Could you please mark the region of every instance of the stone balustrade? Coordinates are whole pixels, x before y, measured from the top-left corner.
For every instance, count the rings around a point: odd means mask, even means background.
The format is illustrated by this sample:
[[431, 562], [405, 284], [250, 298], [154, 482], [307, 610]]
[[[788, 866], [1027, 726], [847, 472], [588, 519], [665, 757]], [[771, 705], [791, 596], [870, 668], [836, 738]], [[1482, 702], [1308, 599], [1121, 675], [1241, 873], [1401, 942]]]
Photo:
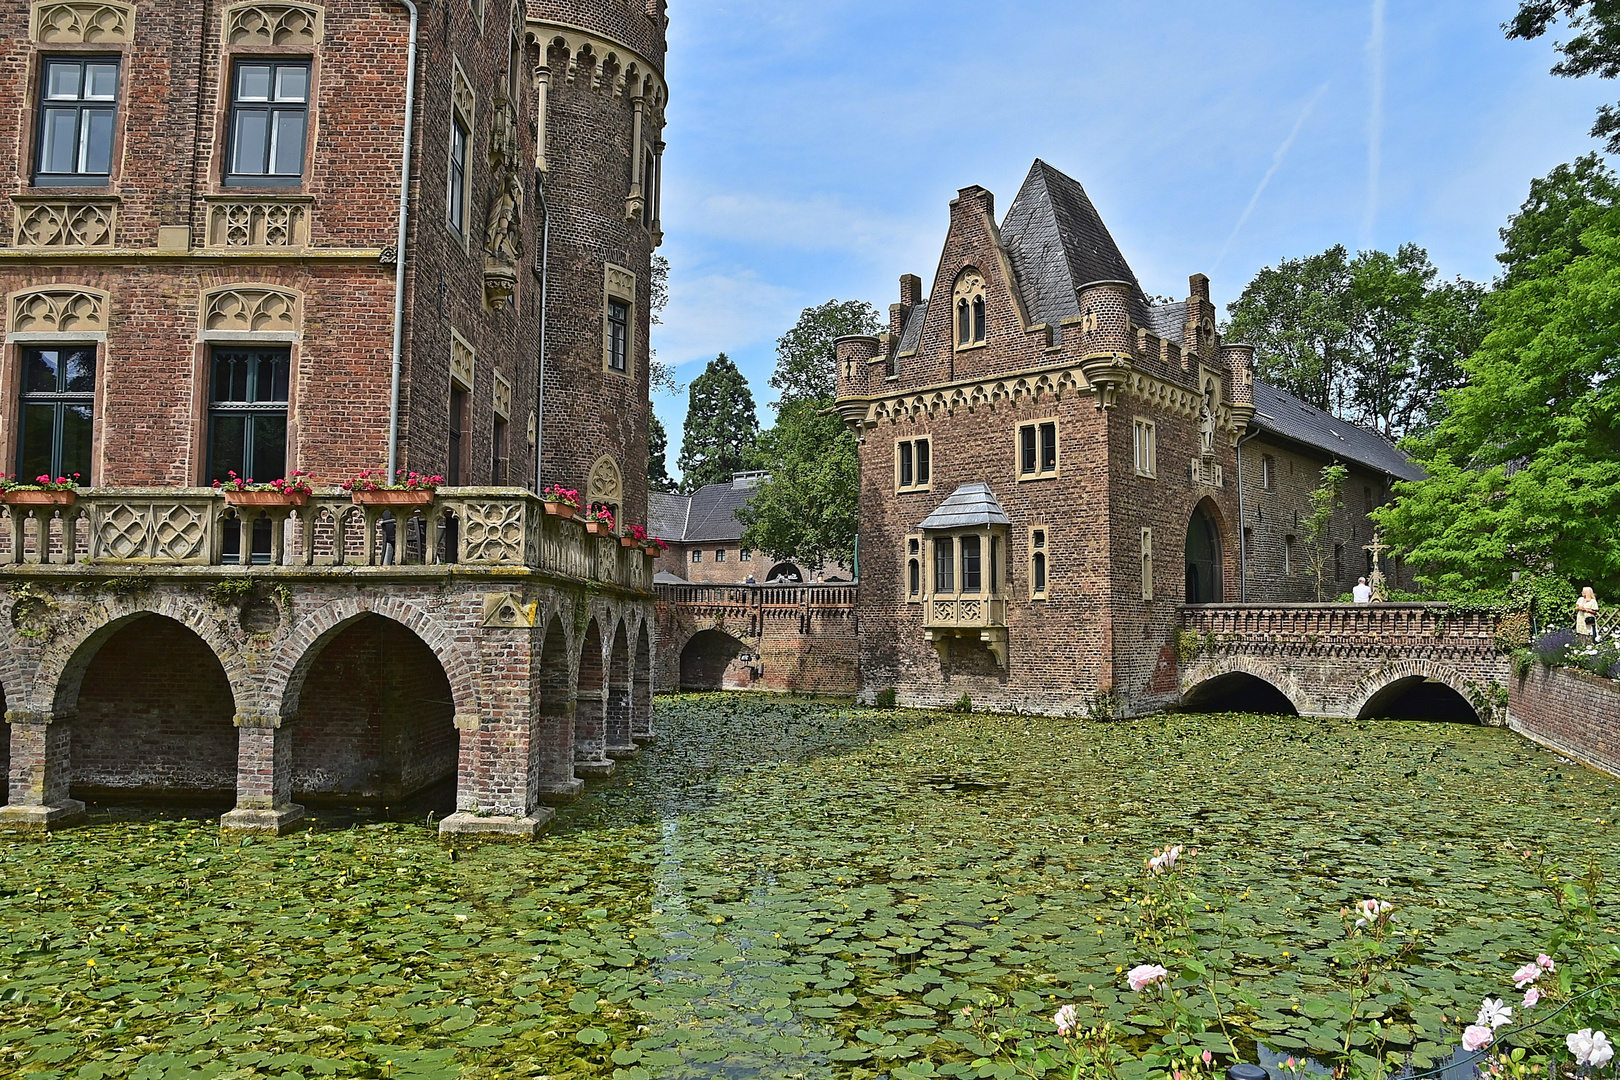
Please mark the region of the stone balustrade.
[[403, 506], [359, 505], [346, 493], [316, 493], [305, 505], [232, 506], [223, 493], [210, 488], [98, 488], [81, 490], [69, 506], [7, 504], [0, 508], [0, 566], [102, 566], [106, 565], [288, 567], [351, 567], [450, 566], [527, 569], [574, 579], [598, 581], [637, 591], [650, 590], [653, 559], [638, 548], [625, 548], [615, 535], [589, 535], [580, 521], [546, 514], [543, 501], [524, 490], [507, 488], [440, 488], [427, 503]]
[[1221, 645], [1266, 645], [1292, 648], [1338, 646], [1363, 647], [1374, 644], [1381, 647], [1430, 646], [1443, 639], [1454, 645], [1492, 650], [1499, 617], [1485, 612], [1454, 612], [1444, 603], [1389, 603], [1365, 605], [1328, 603], [1281, 605], [1233, 604], [1188, 605], [1180, 609], [1182, 629], [1203, 639], [1212, 638]]

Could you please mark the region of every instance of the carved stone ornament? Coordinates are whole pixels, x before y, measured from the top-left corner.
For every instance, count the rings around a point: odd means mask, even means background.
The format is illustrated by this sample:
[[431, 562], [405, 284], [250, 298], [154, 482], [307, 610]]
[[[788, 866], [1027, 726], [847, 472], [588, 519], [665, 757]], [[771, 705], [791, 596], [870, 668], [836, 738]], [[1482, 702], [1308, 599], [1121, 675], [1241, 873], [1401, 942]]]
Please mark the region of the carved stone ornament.
[[206, 244], [209, 248], [246, 247], [296, 248], [308, 245], [310, 199], [239, 200], [208, 201]]
[[512, 403], [512, 386], [498, 371], [493, 373], [492, 406], [495, 415], [509, 422]]
[[324, 10], [314, 5], [282, 3], [251, 3], [229, 7], [225, 14], [225, 40], [228, 45], [310, 47], [320, 44], [324, 35]]
[[107, 329], [107, 297], [102, 293], [66, 286], [61, 286], [20, 293], [11, 298], [9, 317], [9, 330], [14, 333], [103, 332]]
[[111, 44], [128, 42], [132, 35], [134, 5], [113, 0], [39, 0], [32, 6], [31, 39], [42, 44], [76, 44], [80, 43]]
[[473, 126], [475, 103], [475, 96], [469, 81], [457, 62], [453, 68], [452, 93], [452, 104], [470, 131]]
[[586, 495], [587, 505], [604, 504], [619, 505], [622, 495], [622, 473], [614, 460], [609, 456], [604, 455], [594, 464], [588, 477]]
[[636, 277], [632, 270], [612, 264], [607, 264], [605, 268], [605, 290], [608, 295], [624, 300], [634, 304]]
[[13, 245], [20, 247], [43, 247], [77, 249], [114, 247], [117, 204], [115, 200], [63, 198], [36, 200], [13, 197], [16, 207]]
[[205, 296], [203, 308], [203, 330], [211, 331], [297, 333], [301, 323], [299, 299], [296, 294], [272, 289], [245, 286], [219, 290]]
[[475, 387], [476, 361], [476, 353], [473, 346], [452, 329], [452, 335], [450, 361], [450, 375], [469, 392]]
[[486, 224], [484, 281], [486, 303], [493, 309], [506, 302], [516, 289], [518, 263], [523, 253], [522, 223], [521, 219], [523, 188], [518, 157], [515, 111], [511, 102], [505, 96], [497, 98], [492, 114], [488, 157], [495, 190]]
[[485, 628], [530, 628], [534, 626], [538, 604], [524, 604], [521, 595], [513, 593], [486, 593], [484, 597], [484, 615], [481, 626]]

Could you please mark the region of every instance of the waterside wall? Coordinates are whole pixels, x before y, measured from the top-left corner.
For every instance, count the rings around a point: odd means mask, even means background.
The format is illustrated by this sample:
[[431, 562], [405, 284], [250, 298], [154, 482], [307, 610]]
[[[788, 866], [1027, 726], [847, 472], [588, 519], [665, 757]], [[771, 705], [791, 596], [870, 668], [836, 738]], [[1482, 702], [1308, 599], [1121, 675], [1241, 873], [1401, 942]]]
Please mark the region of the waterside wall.
[[1534, 665], [1523, 677], [1514, 679], [1510, 687], [1509, 726], [1532, 740], [1611, 775], [1620, 776], [1620, 684], [1582, 671]]

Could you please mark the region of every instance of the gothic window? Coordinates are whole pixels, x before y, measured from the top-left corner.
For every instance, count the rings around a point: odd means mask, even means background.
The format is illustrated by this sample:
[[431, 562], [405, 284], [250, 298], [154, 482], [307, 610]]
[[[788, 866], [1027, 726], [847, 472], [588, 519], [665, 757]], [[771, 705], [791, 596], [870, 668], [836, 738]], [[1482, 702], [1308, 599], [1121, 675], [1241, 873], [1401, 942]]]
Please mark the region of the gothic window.
[[930, 440], [926, 438], [898, 441], [896, 451], [896, 490], [928, 490], [931, 486], [931, 455]]
[[115, 57], [57, 57], [43, 61], [37, 141], [38, 146], [34, 184], [40, 186], [97, 186], [109, 183], [120, 65]]
[[303, 178], [311, 68], [309, 60], [275, 61], [256, 58], [238, 61], [233, 72], [225, 184], [296, 186]]
[[1043, 421], [1020, 425], [1018, 429], [1018, 475], [1020, 480], [1048, 478], [1056, 475], [1058, 470], [1058, 432], [1056, 421]]
[[23, 348], [17, 475], [20, 480], [31, 482], [40, 475], [78, 477], [83, 485], [90, 485], [94, 397], [98, 346], [91, 344]]
[[953, 291], [956, 326], [956, 347], [960, 349], [983, 345], [987, 336], [987, 316], [983, 276], [972, 267], [963, 270], [958, 277]]
[[603, 333], [603, 367], [609, 374], [629, 377], [633, 372], [632, 316], [635, 303], [635, 275], [631, 270], [608, 263], [604, 270]]
[[917, 537], [908, 537], [907, 542], [907, 580], [908, 598], [915, 603], [920, 600], [922, 589], [921, 556], [921, 539]]
[[218, 347], [213, 348], [209, 424], [208, 481], [227, 481], [231, 472], [260, 484], [284, 477], [286, 466], [286, 444], [290, 365], [290, 348]]
[[1047, 530], [1037, 528], [1030, 531], [1030, 598], [1044, 600], [1047, 594]]
[[1139, 419], [1134, 421], [1134, 451], [1135, 471], [1137, 475], [1150, 478], [1156, 476], [1156, 425], [1150, 421]]
[[[611, 457], [604, 455], [593, 466], [587, 480], [586, 491], [586, 505], [592, 508], [605, 507], [613, 514], [615, 530], [622, 529], [623, 524], [620, 520], [620, 506], [623, 497], [622, 474], [616, 463]], [[694, 551], [694, 562], [700, 561], [697, 557], [699, 553]]]

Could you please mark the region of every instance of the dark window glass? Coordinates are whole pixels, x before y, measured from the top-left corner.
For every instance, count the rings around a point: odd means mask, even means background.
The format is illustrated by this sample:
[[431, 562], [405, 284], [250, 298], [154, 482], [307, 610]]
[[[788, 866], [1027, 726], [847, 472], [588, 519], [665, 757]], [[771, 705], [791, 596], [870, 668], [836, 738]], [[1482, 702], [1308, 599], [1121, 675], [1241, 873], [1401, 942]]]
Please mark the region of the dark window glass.
[[234, 72], [231, 102], [229, 145], [225, 178], [226, 183], [265, 185], [292, 185], [301, 182], [307, 129], [310, 68], [308, 60], [278, 61], [238, 61]]
[[918, 595], [920, 591], [920, 567], [918, 559], [911, 559], [909, 562], [909, 595], [914, 596]]
[[627, 348], [629, 309], [627, 304], [617, 300], [610, 300], [608, 305], [609, 359], [610, 368], [619, 372], [627, 372]]
[[914, 482], [913, 455], [913, 444], [909, 442], [901, 442], [899, 446], [899, 486], [904, 487], [912, 486]]
[[1038, 594], [1046, 592], [1046, 556], [1044, 552], [1038, 551], [1033, 556], [1033, 591]]
[[987, 335], [987, 321], [985, 299], [981, 295], [973, 300], [973, 342], [981, 342], [985, 340]]
[[741, 548], [739, 556], [741, 562], [751, 562], [751, 549], [745, 548]]
[[726, 561], [726, 549], [717, 549], [715, 552], [715, 557], [714, 561], [717, 563], [722, 563]]
[[944, 537], [935, 539], [934, 546], [935, 578], [935, 593], [954, 593], [954, 543], [952, 538]]
[[1057, 467], [1057, 436], [1056, 425], [1052, 423], [1040, 424], [1039, 430], [1040, 438], [1040, 468], [1041, 472], [1055, 471]]
[[930, 484], [930, 442], [926, 440], [918, 440], [915, 444], [917, 485], [926, 485]]
[[43, 63], [35, 184], [45, 186], [105, 185], [109, 180], [117, 97], [119, 66], [115, 58], [47, 58]]
[[92, 423], [96, 368], [96, 345], [72, 345], [59, 347], [23, 349], [17, 476], [28, 482], [45, 473], [53, 477], [78, 475], [81, 484], [91, 484]]
[[447, 201], [448, 224], [459, 233], [465, 233], [466, 201], [466, 184], [467, 180], [469, 135], [458, 113], [453, 119], [451, 139]]
[[1020, 429], [1019, 433], [1020, 443], [1020, 464], [1021, 472], [1025, 474], [1033, 474], [1037, 469], [1036, 429], [1031, 425]]
[[971, 325], [971, 313], [967, 299], [961, 299], [958, 304], [958, 344], [963, 345], [970, 343]]
[[650, 228], [654, 218], [654, 203], [653, 192], [655, 161], [653, 153], [649, 150], [644, 157], [642, 177], [643, 198], [642, 221], [644, 227]]
[[288, 389], [290, 374], [290, 349], [214, 348], [212, 356], [208, 481], [226, 481], [231, 470], [260, 484], [284, 477], [285, 469]]
[[979, 536], [970, 535], [961, 538], [962, 567], [962, 593], [977, 593], [981, 591], [981, 540]]
[[691, 559], [692, 563], [697, 564], [701, 563], [702, 560], [701, 555], [702, 555], [701, 551], [695, 550], [691, 553], [692, 558]]
[[992, 536], [990, 540], [989, 581], [989, 591], [993, 595], [999, 591], [999, 574], [1000, 560], [999, 537]]
[[462, 485], [463, 433], [467, 393], [456, 386], [452, 385], [449, 402], [447, 460], [448, 467], [446, 478], [449, 487]]
[[505, 485], [508, 481], [508, 423], [497, 417], [494, 421], [492, 432], [492, 453], [491, 484], [497, 486]]

